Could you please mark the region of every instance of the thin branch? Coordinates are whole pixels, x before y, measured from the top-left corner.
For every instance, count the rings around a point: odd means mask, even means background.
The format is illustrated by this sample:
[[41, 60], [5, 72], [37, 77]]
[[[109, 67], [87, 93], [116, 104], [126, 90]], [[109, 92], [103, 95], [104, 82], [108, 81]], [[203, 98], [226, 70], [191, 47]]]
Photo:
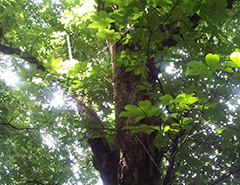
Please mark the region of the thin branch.
[[190, 135], [196, 127], [196, 126], [200, 124], [203, 118], [204, 113], [204, 109], [205, 105], [218, 96], [216, 95], [217, 91], [220, 86], [220, 84], [218, 84], [215, 89], [214, 91], [214, 95], [207, 100], [208, 101], [203, 102], [203, 104], [201, 108], [201, 114], [198, 121], [187, 134], [182, 142], [176, 151], [175, 150], [174, 157], [177, 153], [188, 139], [194, 135], [196, 134], [194, 134]]
[[30, 55], [32, 55], [32, 51], [34, 46], [39, 38], [44, 34], [44, 31], [48, 28], [44, 28], [46, 29], [39, 35], [37, 37], [33, 43], [30, 51]]
[[13, 125], [9, 122], [10, 123], [0, 123], [1, 125], [5, 125], [17, 130], [38, 130], [38, 131], [41, 129], [37, 128], [33, 128], [29, 127], [23, 128], [19, 128]]
[[90, 112], [90, 113], [97, 121], [102, 127], [104, 130], [105, 128], [102, 123], [100, 119], [97, 115], [98, 114], [94, 114], [95, 112], [89, 108], [87, 107], [89, 106], [84, 105], [86, 104], [81, 101], [76, 99], [76, 98], [73, 99], [77, 100], [77, 102], [81, 104], [82, 107], [83, 105], [85, 109], [88, 109], [86, 110]]
[[163, 175], [159, 167], [156, 163], [152, 156], [151, 155], [148, 150], [144, 145], [141, 140], [140, 140], [136, 134], [133, 134], [142, 146], [150, 158], [151, 160], [154, 164], [162, 177], [163, 177]]
[[38, 130], [38, 131], [41, 129], [37, 128], [29, 128], [31, 127], [24, 128], [19, 128], [11, 124], [12, 121], [17, 118], [18, 115], [15, 115], [17, 116], [12, 117], [9, 122], [5, 123], [0, 123], [0, 125], [3, 125], [8, 126], [17, 130]]
[[95, 55], [95, 56], [88, 60], [88, 62], [89, 62], [95, 58], [100, 54], [103, 52], [104, 52], [110, 47], [108, 46], [105, 47]]
[[177, 0], [177, 1], [173, 7], [170, 12], [167, 16], [165, 20], [164, 20], [162, 24], [164, 24], [170, 17], [173, 11], [179, 3], [181, 0]]
[[215, 185], [227, 178], [231, 175], [232, 175], [240, 171], [240, 166], [238, 169], [234, 170], [232, 170], [226, 173], [219, 179], [215, 181], [211, 184], [209, 185]]

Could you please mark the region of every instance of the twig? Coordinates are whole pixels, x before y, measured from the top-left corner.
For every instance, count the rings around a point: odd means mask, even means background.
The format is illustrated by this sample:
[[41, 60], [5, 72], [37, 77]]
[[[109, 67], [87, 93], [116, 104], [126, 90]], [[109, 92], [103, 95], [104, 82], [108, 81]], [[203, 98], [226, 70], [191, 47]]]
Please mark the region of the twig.
[[232, 170], [226, 173], [219, 179], [215, 181], [211, 184], [209, 185], [213, 185], [217, 184], [223, 180], [231, 175], [232, 175], [240, 171], [240, 166], [238, 169], [234, 170]]
[[38, 130], [39, 132], [40, 128], [32, 128], [28, 127], [24, 128], [19, 128], [11, 124], [10, 125], [10, 121], [9, 123], [0, 123], [1, 125], [5, 125], [15, 129], [18, 130]]
[[160, 169], [151, 155], [147, 149], [142, 142], [138, 137], [136, 134], [133, 134], [142, 146], [150, 158], [151, 160], [154, 164], [162, 177], [163, 177], [163, 175]]
[[100, 54], [105, 51], [110, 47], [108, 46], [105, 47], [95, 55], [95, 56], [88, 60], [89, 63], [93, 58], [95, 58]]
[[41, 129], [37, 128], [29, 128], [31, 127], [23, 128], [19, 128], [11, 124], [11, 122], [19, 115], [12, 117], [10, 121], [6, 123], [0, 123], [1, 125], [5, 125], [15, 129], [18, 130], [38, 130], [38, 131]]
[[[204, 109], [205, 105], [218, 96], [216, 95], [217, 91], [220, 86], [220, 84], [218, 84], [215, 89], [214, 91], [214, 95], [210, 98], [207, 101], [203, 102], [203, 104], [201, 108], [201, 114], [198, 121], [192, 128], [185, 137], [184, 139], [176, 151], [175, 150], [174, 157], [177, 153], [188, 139], [190, 138], [190, 135], [196, 127], [196, 126], [200, 124], [203, 118], [204, 113]], [[194, 135], [195, 135], [197, 134], [192, 134], [191, 137]]]

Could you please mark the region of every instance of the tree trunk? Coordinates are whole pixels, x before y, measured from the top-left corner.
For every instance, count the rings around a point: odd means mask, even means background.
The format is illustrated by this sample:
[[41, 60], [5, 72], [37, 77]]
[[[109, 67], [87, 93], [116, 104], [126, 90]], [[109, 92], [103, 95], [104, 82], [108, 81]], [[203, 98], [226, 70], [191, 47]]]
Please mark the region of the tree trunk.
[[[158, 150], [154, 144], [154, 140], [157, 133], [154, 132], [148, 136], [146, 133], [140, 132], [132, 134], [130, 130], [121, 130], [125, 126], [136, 125], [134, 121], [134, 117], [125, 118], [118, 115], [123, 111], [125, 106], [129, 104], [138, 105], [139, 101], [148, 99], [154, 104], [153, 100], [146, 96], [145, 92], [138, 90], [137, 85], [142, 84], [142, 75], [135, 75], [133, 71], [125, 72], [126, 68], [122, 65], [117, 67], [113, 64], [114, 99], [114, 100], [115, 100], [115, 110], [116, 120], [115, 118], [116, 134], [115, 138], [116, 146], [116, 151], [113, 153], [110, 152], [108, 144], [103, 139], [99, 141], [96, 137], [95, 141], [91, 139], [89, 143], [91, 145], [95, 158], [95, 164], [101, 164], [99, 168], [96, 167], [100, 172], [104, 185], [112, 184], [129, 185], [148, 185], [171, 184], [173, 179], [174, 171], [175, 156], [178, 146], [178, 141], [181, 135], [177, 135], [171, 147], [171, 160], [167, 170], [167, 174], [164, 178], [159, 168], [163, 153], [158, 151]], [[159, 85], [162, 85], [157, 77], [157, 70], [152, 58], [148, 58], [144, 63], [149, 70], [148, 82], [152, 84], [158, 80]], [[175, 46], [178, 42], [170, 35], [163, 40], [162, 41], [162, 46], [157, 49], [162, 51], [165, 46], [170, 47]], [[120, 53], [123, 47], [118, 41], [113, 45], [109, 44], [109, 47], [112, 58], [116, 52]], [[152, 117], [141, 120], [137, 125], [144, 124], [151, 125], [160, 125], [159, 121], [155, 121]], [[196, 28], [200, 19], [198, 15], [194, 14], [189, 20], [194, 23], [192, 29]], [[98, 10], [104, 10], [104, 2], [100, 0], [95, 0], [98, 5]], [[177, 27], [172, 31], [173, 35], [179, 34], [180, 28]], [[130, 47], [123, 49], [128, 49], [133, 53], [135, 49], [131, 49]], [[107, 174], [113, 170], [114, 171], [113, 176]], [[112, 165], [108, 165], [112, 162], [117, 164]], [[117, 180], [112, 181], [117, 175]], [[102, 147], [95, 148], [97, 145]], [[112, 168], [106, 170], [106, 167]], [[233, 1], [229, 0], [228, 3]]]
[[[125, 110], [124, 107], [129, 104], [138, 105], [139, 101], [148, 99], [151, 101], [148, 96], [144, 95], [146, 92], [138, 90], [137, 85], [142, 84], [142, 75], [135, 75], [133, 71], [125, 72], [126, 68], [127, 67], [121, 66], [116, 67], [114, 64], [113, 67], [114, 96], [115, 102], [115, 110], [116, 120], [115, 124], [117, 132], [116, 135], [116, 141], [117, 149], [119, 153], [119, 158], [120, 168], [118, 168], [119, 184], [124, 185], [147, 185], [145, 184], [154, 185], [159, 184], [160, 178], [159, 166], [160, 162], [159, 159], [161, 158], [160, 154], [158, 150], [154, 145], [154, 140], [156, 136], [156, 133], [152, 133], [150, 136], [143, 132], [132, 134], [130, 130], [121, 130], [125, 126], [136, 125], [134, 122], [134, 117], [124, 118], [126, 117], [119, 117], [120, 113]], [[151, 118], [146, 118], [148, 119], [141, 120], [137, 125], [142, 124], [155, 125], [160, 123]], [[153, 81], [153, 76], [149, 74], [148, 81]], [[112, 45], [112, 52], [120, 52], [119, 50], [115, 49], [114, 50]], [[117, 48], [122, 48], [119, 46], [114, 46]], [[154, 69], [155, 69], [155, 66], [150, 66]]]

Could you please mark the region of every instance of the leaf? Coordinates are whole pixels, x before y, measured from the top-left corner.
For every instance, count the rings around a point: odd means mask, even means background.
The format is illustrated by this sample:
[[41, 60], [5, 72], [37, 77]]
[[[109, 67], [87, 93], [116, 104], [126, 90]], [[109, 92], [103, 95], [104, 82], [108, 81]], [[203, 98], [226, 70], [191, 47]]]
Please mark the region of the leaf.
[[182, 8], [180, 6], [176, 6], [173, 10], [172, 15], [171, 15], [174, 19], [179, 20], [181, 20], [182, 16]]
[[185, 124], [182, 126], [182, 130], [183, 129], [187, 131], [190, 131], [192, 128], [192, 126], [187, 124]]
[[161, 113], [162, 112], [160, 108], [156, 106], [152, 106], [147, 112], [147, 117], [152, 117], [153, 116], [158, 117]]
[[195, 103], [196, 102], [200, 100], [196, 97], [191, 97], [187, 99], [186, 103], [191, 104]]
[[179, 124], [176, 123], [172, 123], [171, 125], [171, 129], [178, 130], [179, 130], [180, 127]]
[[230, 55], [230, 59], [236, 64], [237, 68], [240, 68], [240, 52], [234, 52]]
[[171, 95], [167, 94], [159, 98], [160, 99], [162, 104], [165, 105], [170, 105], [170, 103], [173, 99]]
[[127, 72], [134, 70], [136, 67], [134, 66], [130, 66], [132, 67], [129, 67], [124, 71]]
[[135, 113], [134, 115], [132, 112], [122, 111], [119, 115], [119, 117], [131, 117], [139, 115]]
[[154, 131], [160, 131], [160, 128], [157, 126], [148, 125], [144, 124], [142, 124], [138, 126], [125, 126], [122, 128], [123, 130], [127, 129], [131, 130], [132, 135], [133, 134], [139, 132], [144, 132], [148, 134], [149, 135]]
[[226, 128], [217, 128], [216, 130], [217, 134], [221, 134], [225, 129]]
[[100, 28], [98, 27], [103, 26], [99, 23], [101, 22], [94, 22], [90, 24], [89, 23], [88, 28]]
[[177, 119], [177, 118], [179, 115], [179, 113], [172, 113], [171, 116], [172, 117], [176, 119]]
[[151, 105], [151, 102], [148, 100], [144, 100], [146, 101], [140, 101], [138, 104], [141, 109], [146, 113], [149, 109]]
[[212, 71], [209, 70], [206, 65], [201, 62], [197, 61], [192, 61], [188, 63], [188, 67], [192, 67], [191, 68], [187, 70], [186, 75], [199, 75], [208, 76], [212, 74]]
[[190, 118], [188, 117], [184, 117], [182, 121], [183, 124], [188, 124], [190, 120]]
[[215, 68], [214, 67], [220, 60], [219, 56], [215, 54], [213, 55], [212, 53], [208, 53], [210, 54], [207, 54], [205, 58], [206, 62], [211, 69]]
[[99, 17], [103, 19], [106, 19], [107, 17], [107, 12], [105, 11], [100, 10], [99, 13]]
[[53, 55], [49, 56], [49, 58], [47, 59], [47, 63], [50, 65], [52, 65], [54, 60], [55, 60], [55, 59], [54, 55]]
[[138, 115], [140, 116], [136, 116], [134, 120], [135, 124], [136, 123], [145, 118], [147, 116], [145, 115]]
[[159, 132], [160, 128], [157, 126], [150, 125], [144, 124], [142, 124], [138, 126], [138, 129], [148, 134], [149, 136], [153, 131], [158, 130]]
[[133, 105], [126, 105], [124, 108], [129, 111], [134, 112], [141, 114], [143, 113], [141, 109], [137, 106]]
[[224, 63], [226, 65], [230, 67], [237, 68], [238, 68], [238, 66], [235, 62], [231, 61], [228, 61]]
[[136, 75], [138, 75], [142, 72], [141, 71], [140, 67], [137, 67], [134, 71], [135, 76]]
[[173, 38], [177, 41], [181, 41], [182, 39], [180, 35], [176, 34], [172, 36], [174, 37]]
[[122, 111], [119, 115], [119, 117], [132, 117], [142, 115], [144, 115], [144, 113], [138, 106], [132, 105], [126, 105], [124, 108], [128, 111]]
[[46, 63], [43, 63], [43, 66], [51, 71], [53, 69], [59, 69], [63, 66], [61, 65], [59, 65], [59, 64], [61, 60], [61, 58], [59, 58], [55, 59], [54, 55], [50, 55], [52, 56], [48, 56], [50, 57], [48, 58]]
[[175, 100], [177, 101], [175, 102], [180, 102], [185, 101], [186, 93], [182, 93], [178, 95]]
[[169, 127], [168, 125], [164, 127], [164, 133], [171, 129], [170, 126]]

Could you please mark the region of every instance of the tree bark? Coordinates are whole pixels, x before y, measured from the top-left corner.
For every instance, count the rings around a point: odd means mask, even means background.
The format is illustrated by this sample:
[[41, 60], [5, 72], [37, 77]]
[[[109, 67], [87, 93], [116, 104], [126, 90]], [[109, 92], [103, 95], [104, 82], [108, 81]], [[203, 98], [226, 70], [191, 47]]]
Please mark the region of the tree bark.
[[[141, 75], [136, 75], [132, 72], [125, 72], [126, 67], [113, 65], [114, 97], [115, 101], [116, 129], [116, 149], [112, 151], [109, 146], [106, 140], [101, 133], [96, 133], [99, 129], [92, 132], [92, 137], [87, 140], [92, 149], [94, 156], [93, 162], [94, 166], [100, 173], [104, 185], [142, 185], [171, 184], [173, 177], [175, 153], [178, 147], [178, 138], [175, 139], [171, 148], [173, 157], [170, 162], [165, 178], [161, 177], [161, 172], [159, 171], [162, 155], [154, 145], [154, 140], [156, 136], [155, 131], [151, 135], [141, 132], [133, 134], [128, 130], [122, 130], [123, 126], [136, 125], [133, 117], [127, 118], [118, 116], [124, 110], [124, 106], [130, 104], [137, 105], [139, 101], [147, 99], [154, 103], [151, 99], [144, 94], [145, 92], [137, 90], [137, 85], [141, 84], [142, 79]], [[17, 48], [11, 48], [0, 44], [0, 51], [4, 54], [15, 54], [19, 56], [30, 63], [37, 64], [37, 68], [44, 71], [45, 69], [40, 61]], [[146, 64], [150, 71], [148, 79], [150, 83], [154, 82], [156, 75], [154, 75], [156, 69], [153, 60], [148, 58]], [[170, 36], [163, 39], [161, 48], [157, 48], [160, 50], [166, 46], [171, 47], [176, 45], [177, 41]], [[93, 118], [90, 124], [95, 125], [100, 125], [99, 121], [94, 112], [90, 108], [85, 110], [85, 114]], [[151, 118], [147, 118], [140, 121], [138, 124], [158, 125], [161, 124]], [[112, 49], [111, 54], [113, 58], [114, 52], [121, 52], [122, 48], [121, 45], [109, 45], [109, 48]], [[193, 29], [197, 27], [200, 17], [195, 15], [189, 19], [194, 23]], [[228, 0], [228, 4], [227, 8], [232, 8], [233, 0]], [[178, 27], [172, 32], [175, 34], [179, 34], [180, 27]], [[104, 1], [98, 0], [97, 2], [102, 5]], [[99, 6], [99, 9], [104, 9], [104, 7]], [[77, 105], [81, 105], [78, 101]]]

